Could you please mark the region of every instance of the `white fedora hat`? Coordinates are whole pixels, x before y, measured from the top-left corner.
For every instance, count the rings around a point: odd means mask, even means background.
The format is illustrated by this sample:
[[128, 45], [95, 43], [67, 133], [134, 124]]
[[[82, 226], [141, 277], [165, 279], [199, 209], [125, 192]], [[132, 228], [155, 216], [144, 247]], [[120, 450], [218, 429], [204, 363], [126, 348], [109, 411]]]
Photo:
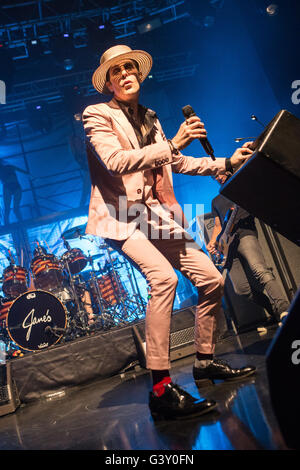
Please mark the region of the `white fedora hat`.
[[110, 93], [106, 86], [106, 78], [109, 68], [120, 61], [120, 59], [130, 59], [134, 60], [138, 63], [140, 75], [140, 81], [143, 82], [149, 73], [151, 69], [152, 65], [152, 59], [151, 55], [144, 51], [140, 50], [132, 50], [129, 46], [123, 45], [117, 45], [110, 48], [104, 52], [100, 59], [100, 66], [97, 68], [92, 77], [92, 82], [94, 87], [98, 92], [106, 94]]

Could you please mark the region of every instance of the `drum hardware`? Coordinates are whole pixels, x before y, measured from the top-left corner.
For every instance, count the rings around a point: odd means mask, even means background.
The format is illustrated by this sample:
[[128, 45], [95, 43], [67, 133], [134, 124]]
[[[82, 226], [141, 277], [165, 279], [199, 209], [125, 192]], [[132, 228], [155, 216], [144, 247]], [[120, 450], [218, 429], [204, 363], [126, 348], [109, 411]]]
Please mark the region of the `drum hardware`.
[[88, 260], [91, 264], [91, 261], [95, 260], [101, 257], [104, 257], [105, 255], [105, 253], [97, 253], [99, 254], [89, 255]]
[[[77, 291], [75, 287], [75, 283], [73, 277], [71, 269], [72, 269], [72, 266], [70, 266], [70, 261], [72, 264], [72, 257], [68, 256], [66, 256], [62, 261], [62, 262], [66, 269], [69, 276], [69, 281], [71, 290], [73, 294], [73, 296], [77, 310], [76, 320], [77, 318], [79, 322], [78, 328], [87, 328], [88, 324], [86, 316], [86, 312], [82, 310], [79, 299]], [[70, 246], [63, 236], [62, 237], [65, 246], [68, 250], [69, 253], [70, 251]], [[80, 249], [79, 251], [82, 253]]]
[[86, 223], [85, 225], [81, 225], [76, 227], [74, 227], [63, 232], [62, 237], [64, 239], [71, 239], [82, 238], [86, 235], [85, 231], [86, 227]]
[[[105, 252], [88, 257], [89, 262], [92, 267], [90, 277], [87, 283], [88, 289], [92, 294], [92, 299], [94, 311], [105, 329], [118, 325], [124, 325], [131, 321], [144, 316], [146, 303], [142, 299], [141, 295], [136, 287], [137, 283], [133, 269], [131, 274], [126, 260], [122, 262], [118, 258], [113, 259], [113, 254], [118, 252], [105, 243], [101, 243], [98, 248]], [[129, 294], [122, 283], [118, 269], [125, 265], [126, 266], [128, 279], [133, 293], [133, 298]], [[94, 261], [106, 255], [106, 261], [103, 267], [98, 262], [98, 271], [94, 266]]]
[[90, 296], [89, 288], [86, 282], [81, 279], [81, 275], [79, 274], [75, 276], [74, 277], [74, 284], [79, 300], [79, 301], [83, 308], [86, 314], [87, 318], [88, 327], [89, 327], [98, 319], [97, 315], [95, 315], [92, 303], [91, 294]]
[[147, 304], [143, 299], [139, 288], [135, 273], [132, 265], [123, 257], [123, 262], [121, 263], [120, 261], [120, 266], [124, 265], [127, 272], [127, 277], [129, 281], [133, 295], [134, 300], [130, 299], [129, 298], [130, 304], [133, 304], [133, 310], [135, 307], [136, 306], [139, 312], [139, 316], [134, 309], [134, 315], [135, 319], [144, 318], [146, 312], [146, 308]]
[[78, 319], [79, 323], [80, 324], [76, 326], [84, 327], [87, 328], [88, 325], [86, 316], [86, 312], [82, 310], [80, 303], [79, 297], [76, 289], [74, 280], [72, 274], [71, 274], [68, 262], [65, 262], [65, 265], [69, 274], [69, 278], [70, 286], [73, 296], [75, 303], [76, 308], [75, 311], [76, 319]]
[[[146, 303], [142, 297], [140, 291], [137, 281], [135, 273], [132, 265], [130, 264], [125, 260], [124, 262], [125, 268], [127, 271], [127, 276], [130, 283], [133, 294], [134, 297], [140, 314], [140, 318], [142, 318], [145, 316], [146, 308]], [[134, 284], [133, 282], [134, 279]]]
[[113, 253], [117, 251], [114, 249], [106, 243], [104, 242], [102, 242], [98, 247], [99, 249], [105, 251], [107, 253]]
[[45, 333], [50, 333], [60, 338], [62, 334], [63, 335], [66, 334], [67, 330], [66, 328], [61, 328], [54, 326], [52, 327], [48, 325], [48, 326], [45, 327]]
[[109, 306], [105, 302], [102, 296], [100, 291], [98, 282], [97, 273], [94, 268], [93, 257], [89, 256], [89, 260], [91, 267], [91, 273], [89, 281], [89, 289], [93, 295], [92, 295], [94, 302], [94, 310], [98, 313], [97, 317], [98, 321], [103, 329], [107, 329], [111, 328], [114, 324], [113, 319], [109, 311]]
[[136, 312], [136, 306], [132, 300], [122, 284], [121, 280], [115, 268], [116, 264], [112, 257], [112, 253], [116, 250], [114, 250], [106, 244], [100, 244], [101, 249], [106, 250], [107, 256], [109, 262], [110, 270], [105, 274], [107, 281], [110, 277], [110, 286], [113, 291], [113, 298], [118, 300], [112, 305], [113, 311], [113, 315], [117, 324], [125, 324], [132, 321], [132, 316], [136, 320], [139, 318]]

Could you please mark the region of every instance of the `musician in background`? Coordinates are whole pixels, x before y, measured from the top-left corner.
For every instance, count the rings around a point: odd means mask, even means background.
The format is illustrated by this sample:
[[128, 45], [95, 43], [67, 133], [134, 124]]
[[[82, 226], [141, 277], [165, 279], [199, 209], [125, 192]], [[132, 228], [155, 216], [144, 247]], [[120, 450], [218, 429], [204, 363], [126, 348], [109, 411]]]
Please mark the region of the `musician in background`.
[[16, 217], [20, 223], [22, 219], [20, 208], [20, 204], [22, 195], [22, 188], [20, 184], [17, 175], [17, 171], [28, 175], [28, 172], [24, 170], [13, 165], [5, 164], [0, 160], [0, 180], [2, 183], [3, 189], [4, 211], [4, 225], [9, 225], [9, 219], [12, 200], [13, 202], [13, 210]]
[[80, 207], [85, 205], [88, 201], [90, 194], [90, 188], [91, 184], [90, 179], [89, 170], [87, 162], [86, 153], [85, 142], [84, 137], [79, 136], [74, 132], [69, 138], [69, 145], [72, 153], [78, 164], [80, 168], [82, 178], [82, 190], [81, 194], [80, 203], [79, 202]]
[[[270, 313], [274, 316], [277, 322], [280, 322], [287, 314], [289, 303], [284, 297], [282, 290], [273, 273], [266, 263], [258, 238], [254, 217], [241, 207], [236, 214], [236, 224], [234, 230], [235, 235], [230, 245], [227, 260], [225, 266], [232, 282], [236, 294], [243, 296], [266, 309], [267, 308], [266, 299], [272, 309]], [[218, 195], [212, 201], [212, 213], [214, 217], [214, 226], [211, 238], [206, 247], [208, 251], [213, 257], [218, 255], [220, 247], [217, 238], [221, 232], [225, 217], [228, 212], [234, 205], [234, 203], [222, 195]], [[225, 183], [227, 175], [214, 178], [221, 184]]]

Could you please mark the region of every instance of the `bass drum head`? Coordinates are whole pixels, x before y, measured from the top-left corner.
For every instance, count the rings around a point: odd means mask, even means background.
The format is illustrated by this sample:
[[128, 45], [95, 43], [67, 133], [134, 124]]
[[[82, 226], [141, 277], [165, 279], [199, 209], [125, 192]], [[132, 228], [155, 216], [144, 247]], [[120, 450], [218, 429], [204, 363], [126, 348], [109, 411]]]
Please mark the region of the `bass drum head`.
[[46, 348], [56, 343], [61, 339], [62, 335], [55, 334], [50, 328], [66, 328], [67, 324], [67, 315], [64, 307], [60, 301], [53, 295], [45, 291], [38, 290], [25, 293], [14, 300], [9, 310], [6, 321], [7, 330], [12, 340], [20, 347], [25, 350], [36, 351]]

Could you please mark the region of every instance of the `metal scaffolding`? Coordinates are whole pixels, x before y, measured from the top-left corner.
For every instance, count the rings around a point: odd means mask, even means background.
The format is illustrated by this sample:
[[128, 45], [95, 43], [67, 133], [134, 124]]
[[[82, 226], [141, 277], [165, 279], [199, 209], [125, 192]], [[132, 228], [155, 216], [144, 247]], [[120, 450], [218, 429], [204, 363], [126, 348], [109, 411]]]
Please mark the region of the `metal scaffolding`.
[[[108, 37], [119, 39], [139, 34], [139, 28], [142, 22], [147, 30], [152, 21], [159, 19], [159, 26], [190, 16], [186, 0], [140, 0], [128, 1], [122, 0], [116, 1], [76, 0], [60, 2], [56, 0], [34, 0], [15, 2], [5, 0], [0, 10], [0, 50], [9, 50], [14, 63], [18, 68], [28, 61], [28, 65], [33, 60], [39, 61], [43, 55], [45, 60], [55, 56], [53, 41], [64, 36], [69, 37], [75, 57], [88, 46], [88, 36], [96, 33], [98, 39]], [[64, 101], [64, 91], [68, 88], [79, 87], [82, 95], [86, 97], [96, 94], [91, 82], [92, 73], [91, 64], [81, 65], [81, 70], [64, 69], [57, 70], [48, 77], [29, 77], [12, 84], [11, 89], [7, 91], [6, 104], [0, 107], [0, 117], [5, 121], [4, 114], [25, 110], [27, 105], [39, 100], [50, 104]], [[197, 65], [189, 54], [180, 53], [161, 57], [154, 57], [154, 66], [149, 79], [158, 82], [191, 76], [195, 73]], [[33, 58], [33, 54], [40, 50], [38, 57]], [[61, 44], [60, 50], [64, 51], [64, 44]]]
[[[137, 34], [137, 22], [159, 16], [162, 24], [172, 22], [189, 15], [184, 0], [142, 0], [111, 2], [106, 3], [117, 3], [117, 5], [109, 7], [96, 6], [100, 2], [88, 0], [77, 2], [77, 7], [65, 13], [59, 13], [56, 0], [32, 0], [32, 1], [3, 5], [1, 9], [0, 24], [0, 42], [13, 50], [13, 58], [17, 60], [29, 57], [29, 47], [32, 41], [40, 41], [45, 47], [51, 38], [61, 34], [71, 34], [78, 43], [78, 47], [82, 45], [90, 27], [103, 28], [108, 24], [116, 40]], [[18, 9], [26, 7], [26, 13], [27, 19], [13, 21]]]

